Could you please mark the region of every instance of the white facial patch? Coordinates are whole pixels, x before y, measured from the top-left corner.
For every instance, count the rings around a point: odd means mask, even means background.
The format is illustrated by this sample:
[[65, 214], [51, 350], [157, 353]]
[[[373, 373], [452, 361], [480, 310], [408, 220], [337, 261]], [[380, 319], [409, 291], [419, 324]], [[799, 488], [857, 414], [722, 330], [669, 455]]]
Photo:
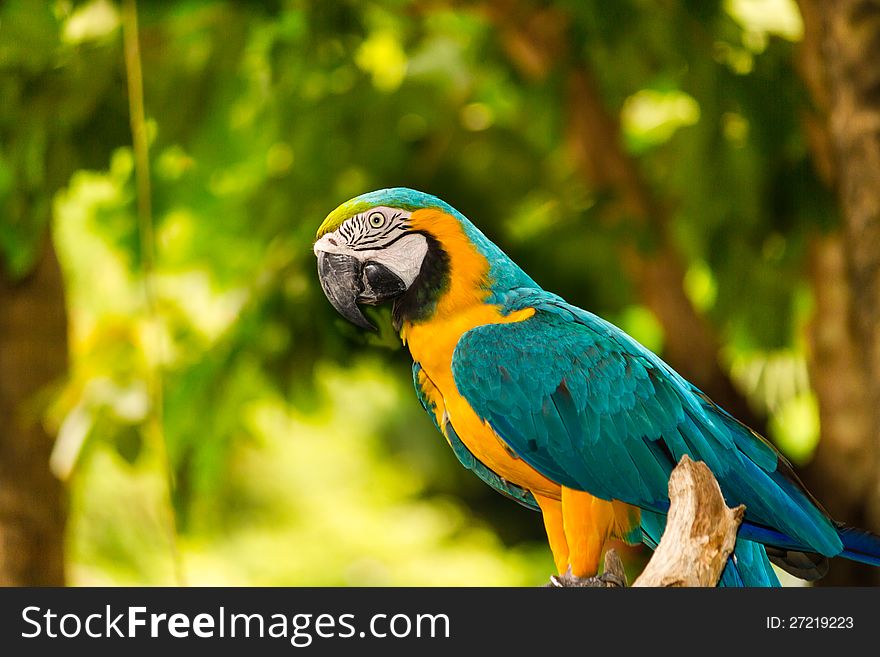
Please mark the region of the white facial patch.
[[352, 249], [345, 243], [343, 238], [334, 231], [323, 236], [314, 244], [314, 251], [317, 256], [319, 252], [345, 254], [353, 257], [362, 262], [370, 261], [380, 263], [399, 276], [408, 289], [419, 273], [428, 248], [427, 241], [424, 235], [418, 233], [406, 234], [384, 247], [379, 249], [361, 250]]
[[419, 273], [428, 248], [427, 240], [422, 234], [414, 233], [406, 235], [383, 249], [372, 251], [359, 252], [364, 261], [373, 261], [382, 264], [402, 279], [408, 289]]

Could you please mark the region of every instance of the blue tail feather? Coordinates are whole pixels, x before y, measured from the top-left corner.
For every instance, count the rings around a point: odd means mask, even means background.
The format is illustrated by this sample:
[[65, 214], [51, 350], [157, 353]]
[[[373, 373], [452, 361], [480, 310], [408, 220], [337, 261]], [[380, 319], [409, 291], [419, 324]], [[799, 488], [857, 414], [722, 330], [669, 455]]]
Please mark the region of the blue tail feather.
[[737, 539], [734, 551], [724, 569], [718, 584], [719, 587], [779, 587], [780, 583], [770, 563], [764, 548], [762, 544], [741, 539]]
[[839, 525], [838, 533], [844, 546], [840, 556], [869, 565], [880, 567], [880, 536], [866, 530]]
[[[843, 546], [843, 550], [836, 555], [830, 556], [837, 556], [880, 568], [880, 536], [867, 530], [847, 526], [840, 523], [835, 523], [836, 530]], [[773, 529], [745, 521], [741, 526], [739, 534], [740, 538], [756, 541], [773, 547], [810, 553], [815, 551], [783, 533]]]

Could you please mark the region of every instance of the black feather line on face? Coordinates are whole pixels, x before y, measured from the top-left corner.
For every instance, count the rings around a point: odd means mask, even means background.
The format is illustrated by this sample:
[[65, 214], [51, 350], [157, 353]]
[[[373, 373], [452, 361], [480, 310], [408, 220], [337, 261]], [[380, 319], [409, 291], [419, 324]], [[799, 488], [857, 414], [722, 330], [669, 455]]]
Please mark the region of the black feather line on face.
[[341, 226], [339, 230], [340, 235], [352, 250], [359, 251], [384, 248], [396, 242], [402, 235], [393, 235], [398, 231], [405, 234], [410, 227], [409, 219], [403, 217], [402, 213], [396, 212], [381, 228], [375, 229], [368, 224], [367, 214], [354, 215]]
[[390, 239], [376, 246], [376, 241], [369, 241], [360, 243], [357, 247], [350, 247], [352, 251], [365, 251], [376, 250], [380, 248], [387, 248], [411, 233], [402, 233], [394, 236]]
[[427, 241], [428, 248], [419, 273], [408, 290], [394, 301], [392, 312], [392, 320], [394, 328], [399, 331], [404, 321], [416, 323], [429, 319], [433, 314], [440, 296], [449, 288], [450, 258], [439, 242], [432, 235], [419, 231], [415, 231], [424, 236]]
[[[362, 237], [370, 239], [359, 239], [357, 243], [358, 248], [366, 245], [375, 244], [380, 244], [395, 230], [395, 226], [387, 226], [381, 233], [374, 235], [367, 234]], [[388, 242], [387, 244], [382, 245], [386, 246], [392, 242]], [[359, 251], [364, 249], [355, 249]]]

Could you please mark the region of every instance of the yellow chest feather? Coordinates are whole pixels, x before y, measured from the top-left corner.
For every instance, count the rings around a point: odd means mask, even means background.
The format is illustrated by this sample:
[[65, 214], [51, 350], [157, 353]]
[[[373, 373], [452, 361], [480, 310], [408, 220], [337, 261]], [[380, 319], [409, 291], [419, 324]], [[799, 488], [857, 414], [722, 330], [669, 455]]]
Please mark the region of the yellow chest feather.
[[422, 384], [426, 395], [435, 404], [438, 423], [442, 428], [444, 413], [462, 441], [476, 458], [499, 475], [512, 483], [557, 499], [561, 493], [559, 487], [512, 454], [487, 423], [483, 422], [459, 393], [452, 374], [453, 353], [460, 338], [469, 330], [482, 325], [524, 321], [535, 313], [533, 309], [526, 309], [503, 315], [498, 306], [487, 302], [486, 282], [489, 275], [489, 264], [463, 232], [460, 222], [449, 215], [436, 210], [418, 210], [410, 216], [413, 229], [428, 233], [444, 246], [449, 266], [448, 286], [437, 300], [431, 318], [425, 321], [402, 323], [401, 336], [413, 358], [422, 367]]
[[435, 404], [438, 421], [442, 427], [444, 413], [462, 441], [476, 458], [505, 479], [515, 484], [556, 499], [560, 493], [559, 485], [549, 480], [517, 457], [513, 456], [491, 427], [478, 417], [469, 404], [459, 393], [452, 374], [452, 359], [455, 347], [462, 335], [470, 329], [487, 324], [517, 322], [529, 318], [535, 312], [529, 309], [502, 315], [496, 307], [482, 304], [461, 311], [449, 316], [414, 325], [405, 323], [401, 334], [414, 360], [421, 365], [424, 377], [423, 386], [429, 399]]

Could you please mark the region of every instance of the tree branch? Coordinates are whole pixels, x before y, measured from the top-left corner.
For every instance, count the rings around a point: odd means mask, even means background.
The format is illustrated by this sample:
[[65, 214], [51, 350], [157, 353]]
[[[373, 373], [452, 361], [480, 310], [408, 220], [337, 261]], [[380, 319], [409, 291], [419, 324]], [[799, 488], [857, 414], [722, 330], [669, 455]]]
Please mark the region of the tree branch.
[[[658, 546], [647, 566], [632, 585], [636, 587], [711, 587], [716, 585], [730, 554], [734, 549], [737, 532], [745, 511], [742, 505], [732, 509], [727, 507], [718, 484], [708, 467], [702, 462], [694, 462], [685, 454], [672, 472], [668, 485], [670, 504], [666, 528]], [[605, 555], [603, 575], [579, 579], [569, 573], [552, 577], [548, 587], [582, 587], [617, 588], [626, 586], [626, 577], [622, 562], [614, 549], [608, 549]]]
[[685, 454], [673, 471], [669, 481], [670, 508], [666, 528], [656, 551], [644, 570], [634, 583], [634, 587], [704, 587], [716, 584], [735, 544], [737, 531], [746, 508], [741, 505], [733, 509], [727, 507], [717, 482], [708, 467], [703, 462], [694, 462]]

